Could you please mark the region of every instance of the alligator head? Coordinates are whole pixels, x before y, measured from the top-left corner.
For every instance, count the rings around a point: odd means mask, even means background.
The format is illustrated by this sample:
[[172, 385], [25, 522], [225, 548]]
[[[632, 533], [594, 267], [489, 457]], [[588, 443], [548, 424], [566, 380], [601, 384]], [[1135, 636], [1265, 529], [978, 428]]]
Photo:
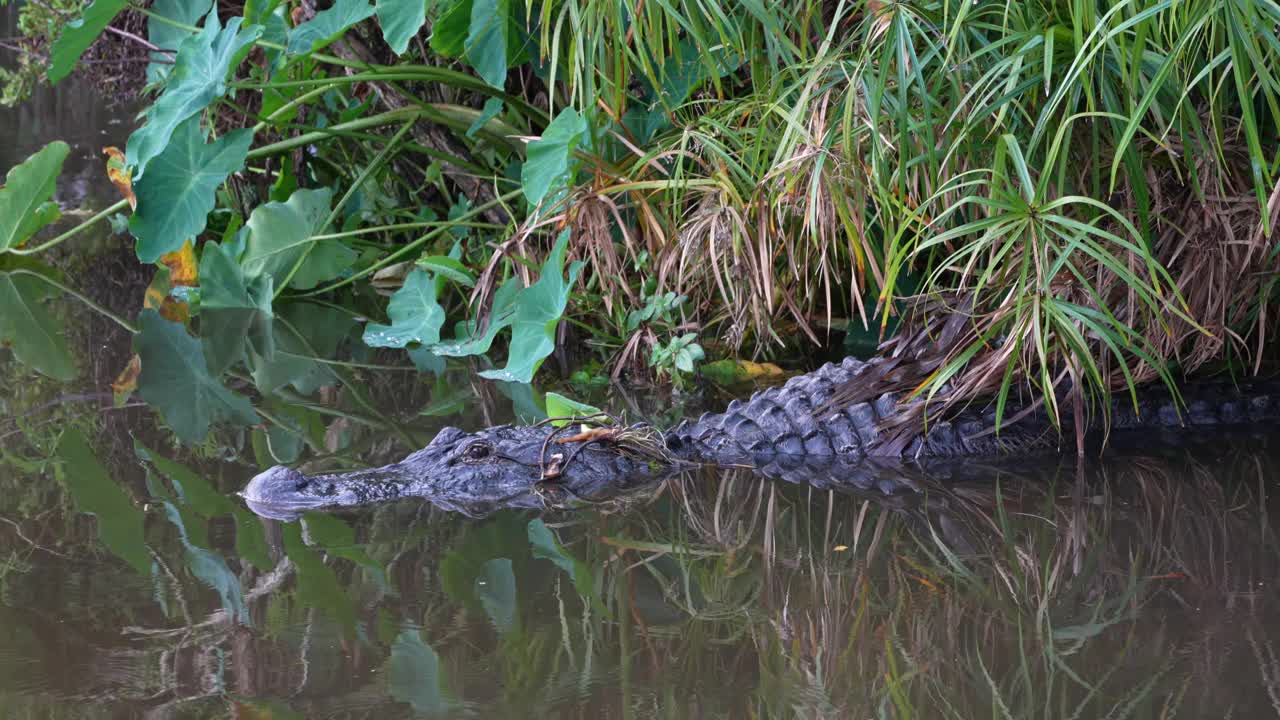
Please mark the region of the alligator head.
[[443, 428], [430, 444], [399, 462], [377, 468], [332, 474], [308, 475], [280, 465], [256, 475], [241, 493], [253, 511], [268, 518], [291, 519], [311, 509], [357, 506], [409, 497], [423, 498], [442, 508], [479, 516], [500, 507], [537, 507], [548, 493], [587, 497], [611, 490], [624, 489], [656, 478], [654, 465], [612, 445], [592, 439], [562, 441], [563, 435], [549, 425], [533, 426], [501, 426], [470, 433], [451, 427]]

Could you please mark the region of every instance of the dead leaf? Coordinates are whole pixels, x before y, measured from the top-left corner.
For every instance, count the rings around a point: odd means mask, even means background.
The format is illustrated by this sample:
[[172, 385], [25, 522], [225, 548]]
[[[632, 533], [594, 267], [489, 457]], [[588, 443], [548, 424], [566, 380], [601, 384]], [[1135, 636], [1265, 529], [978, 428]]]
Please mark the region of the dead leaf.
[[141, 368], [141, 362], [139, 354], [134, 354], [124, 369], [111, 385], [113, 393], [113, 404], [116, 408], [123, 406], [136, 389]]
[[889, 3], [883, 2], [883, 0], [868, 0], [867, 5], [867, 11], [873, 17], [870, 39], [875, 40], [886, 32], [895, 12], [893, 8], [888, 7]]
[[144, 308], [156, 309], [165, 319], [186, 324], [190, 317], [190, 311], [187, 303], [171, 296], [169, 291], [173, 288], [169, 278], [171, 272], [167, 266], [162, 265], [145, 292], [144, 299]]
[[131, 210], [136, 210], [136, 197], [132, 188], [131, 177], [131, 172], [127, 166], [124, 154], [115, 146], [104, 147], [102, 152], [107, 156], [107, 175], [112, 184], [117, 188], [123, 198], [129, 202]]
[[194, 253], [192, 241], [188, 238], [179, 250], [161, 255], [159, 262], [170, 269], [169, 280], [170, 287], [193, 287], [198, 284], [196, 259]]

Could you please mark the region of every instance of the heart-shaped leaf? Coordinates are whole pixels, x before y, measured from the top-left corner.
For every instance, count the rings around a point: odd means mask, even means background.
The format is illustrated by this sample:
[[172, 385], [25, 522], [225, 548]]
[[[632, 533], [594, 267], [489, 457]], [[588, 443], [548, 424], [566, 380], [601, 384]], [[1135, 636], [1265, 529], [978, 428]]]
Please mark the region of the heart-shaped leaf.
[[336, 276], [355, 262], [357, 254], [336, 239], [313, 240], [311, 236], [324, 230], [321, 226], [329, 213], [331, 200], [330, 189], [296, 190], [285, 203], [276, 202], [266, 203], [254, 209], [246, 226], [249, 232], [241, 262], [247, 279], [270, 274], [276, 287], [281, 286], [297, 264], [302, 262], [289, 284], [296, 289], [308, 289]]
[[377, 17], [386, 43], [398, 56], [406, 51], [409, 41], [422, 28], [426, 18], [426, 2], [422, 0], [376, 0]]
[[236, 130], [210, 143], [206, 143], [199, 116], [193, 116], [176, 128], [170, 142], [151, 162], [147, 174], [134, 185], [139, 207], [130, 220], [130, 230], [137, 240], [137, 256], [143, 263], [153, 263], [163, 254], [179, 249], [185, 241], [199, 235], [205, 228], [208, 213], [215, 207], [215, 192], [229, 175], [243, 167], [253, 136], [250, 129]]
[[405, 280], [404, 284], [393, 296], [387, 309], [392, 322], [390, 326], [372, 323], [367, 326], [363, 337], [365, 344], [375, 347], [387, 347], [402, 348], [414, 342], [431, 345], [439, 341], [439, 331], [445, 320], [445, 312], [436, 299], [436, 286], [431, 273], [415, 268]]
[[577, 163], [573, 156], [573, 150], [588, 136], [589, 127], [585, 119], [574, 109], [565, 107], [545, 129], [540, 139], [529, 143], [527, 150], [527, 157], [521, 171], [521, 180], [524, 194], [530, 206], [537, 206], [545, 200], [554, 201], [557, 195], [568, 186]]
[[272, 278], [268, 275], [246, 280], [240, 267], [220, 244], [209, 242], [203, 246], [200, 268], [201, 298], [199, 310], [201, 340], [210, 373], [217, 376], [244, 357], [246, 339], [259, 356], [270, 358], [274, 355], [272, 327]]
[[58, 38], [53, 44], [50, 53], [50, 63], [46, 74], [50, 84], [56, 84], [70, 73], [81, 56], [121, 10], [127, 6], [127, 0], [95, 0], [84, 12], [81, 17], [66, 24]]
[[145, 112], [147, 122], [129, 137], [126, 147], [126, 160], [135, 170], [135, 184], [141, 181], [151, 160], [164, 151], [177, 127], [227, 92], [226, 76], [241, 54], [262, 32], [262, 26], [253, 26], [240, 31], [242, 18], [236, 17], [229, 20], [225, 28], [220, 27], [216, 9], [208, 14], [202, 31], [185, 39], [180, 46], [162, 95]]
[[507, 61], [509, 14], [509, 0], [473, 0], [468, 34], [464, 47], [467, 60], [484, 81], [494, 87], [500, 89], [504, 88], [508, 65]]
[[367, 0], [338, 0], [330, 8], [317, 13], [312, 19], [297, 26], [289, 33], [288, 52], [294, 54], [311, 52], [327, 45], [343, 34], [349, 27], [374, 15], [375, 9]]
[[560, 235], [551, 253], [544, 262], [538, 282], [520, 292], [510, 322], [512, 334], [507, 363], [503, 369], [482, 371], [480, 375], [487, 378], [528, 384], [542, 361], [555, 350], [555, 332], [566, 306], [570, 290], [583, 264], [580, 260], [569, 267], [567, 278], [562, 277], [566, 249], [570, 231], [565, 229]]
[[47, 145], [24, 161], [8, 171], [4, 185], [0, 187], [0, 252], [20, 245], [41, 228], [57, 220], [61, 216], [58, 207], [51, 199], [56, 188], [56, 181], [69, 151], [69, 145], [60, 141], [56, 141]]
[[212, 9], [213, 0], [154, 0], [150, 8], [151, 13], [147, 21], [147, 33], [149, 42], [162, 50], [149, 53], [152, 60], [146, 68], [147, 83], [154, 83], [163, 80], [172, 68], [177, 49], [192, 33], [176, 25], [194, 26]]

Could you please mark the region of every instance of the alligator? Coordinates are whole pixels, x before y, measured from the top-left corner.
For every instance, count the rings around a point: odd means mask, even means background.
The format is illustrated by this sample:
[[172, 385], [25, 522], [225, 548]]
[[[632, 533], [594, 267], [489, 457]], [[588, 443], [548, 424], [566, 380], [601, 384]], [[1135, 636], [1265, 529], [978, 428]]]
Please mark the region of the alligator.
[[[860, 401], [833, 407], [832, 400], [875, 372], [877, 363], [847, 358], [730, 404], [724, 412], [704, 415], [663, 432], [644, 425], [569, 423], [495, 427], [469, 432], [446, 426], [427, 446], [388, 466], [339, 473], [311, 475], [280, 465], [256, 475], [240, 493], [256, 513], [288, 519], [308, 510], [359, 506], [405, 498], [421, 498], [446, 509], [479, 516], [499, 507], [536, 507], [545, 503], [548, 493], [584, 498], [651, 484], [681, 468], [699, 464], [754, 467], [766, 475], [800, 482], [814, 474], [804, 467], [818, 460], [824, 467], [822, 475], [852, 487], [890, 493], [904, 490], [903, 473], [885, 471], [885, 467], [984, 457], [1055, 453], [1076, 447], [1069, 417], [1057, 425], [1033, 401], [1007, 411], [997, 433], [995, 406], [970, 404], [945, 418], [918, 423], [896, 422], [920, 402], [891, 391]], [[1280, 387], [1261, 381], [1248, 386], [1216, 383], [1189, 386], [1178, 399], [1162, 387], [1114, 398], [1107, 431], [1138, 430], [1149, 435], [1201, 426], [1260, 422], [1280, 417]], [[1102, 423], [1093, 423], [1087, 429], [1096, 436]]]

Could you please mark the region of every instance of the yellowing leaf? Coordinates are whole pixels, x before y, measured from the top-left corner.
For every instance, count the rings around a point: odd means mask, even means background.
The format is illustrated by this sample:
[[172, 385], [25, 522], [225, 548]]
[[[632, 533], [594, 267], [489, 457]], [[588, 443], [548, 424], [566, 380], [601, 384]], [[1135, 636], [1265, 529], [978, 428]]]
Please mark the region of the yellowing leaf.
[[169, 277], [171, 272], [167, 266], [161, 266], [145, 292], [144, 299], [144, 307], [158, 311], [165, 319], [174, 322], [186, 323], [190, 316], [190, 311], [187, 303], [171, 296], [170, 291], [172, 287]]
[[879, 0], [868, 0], [867, 7], [867, 11], [873, 18], [872, 28], [869, 39], [874, 40], [885, 33], [893, 19], [895, 8], [887, 7], [889, 4]]
[[187, 239], [179, 250], [163, 254], [158, 261], [169, 269], [169, 283], [172, 288], [182, 286], [193, 287], [198, 284], [197, 279], [198, 274], [195, 256], [191, 240]]
[[131, 170], [127, 166], [123, 152], [114, 146], [104, 147], [102, 152], [107, 156], [107, 176], [120, 193], [122, 197], [128, 201], [132, 210], [136, 210], [137, 202], [132, 186]]
[[714, 382], [721, 385], [732, 385], [740, 383], [780, 379], [786, 375], [785, 371], [773, 363], [759, 363], [743, 360], [726, 359], [704, 364], [699, 367], [700, 373]]
[[127, 365], [112, 384], [114, 407], [122, 407], [137, 387], [137, 383], [141, 370], [141, 359], [138, 354], [134, 354]]

